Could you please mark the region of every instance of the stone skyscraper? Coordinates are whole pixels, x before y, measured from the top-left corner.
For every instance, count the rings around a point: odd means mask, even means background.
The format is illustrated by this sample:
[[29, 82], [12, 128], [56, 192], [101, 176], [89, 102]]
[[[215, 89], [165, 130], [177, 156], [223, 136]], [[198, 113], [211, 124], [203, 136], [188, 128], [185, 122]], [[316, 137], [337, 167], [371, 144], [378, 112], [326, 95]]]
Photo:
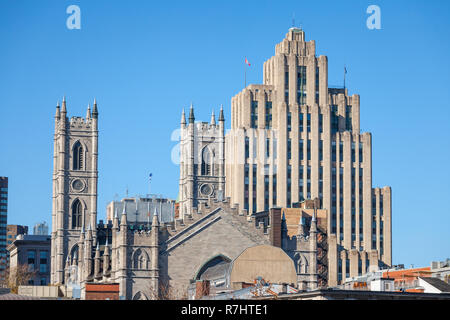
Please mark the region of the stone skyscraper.
[[391, 235], [391, 187], [372, 188], [372, 134], [360, 132], [360, 97], [356, 94], [349, 96], [346, 88], [328, 88], [328, 60], [326, 56], [316, 57], [315, 41], [305, 41], [305, 32], [298, 28], [291, 28], [282, 42], [276, 45], [275, 55], [264, 63], [263, 84], [248, 86], [231, 99], [231, 130], [226, 136], [226, 196], [250, 214], [267, 210], [272, 207], [288, 207], [305, 199], [319, 198], [323, 209], [328, 210], [327, 229], [330, 246], [329, 257], [329, 284], [333, 285], [342, 279], [369, 270], [369, 265], [392, 264]]
[[98, 115], [97, 104], [94, 99], [92, 113], [88, 105], [86, 118], [77, 117], [67, 118], [66, 100], [63, 99], [61, 110], [59, 104], [56, 109], [55, 122], [54, 147], [53, 196], [51, 245], [51, 283], [64, 283], [64, 267], [68, 256], [73, 256], [72, 251], [77, 249], [77, 244], [80, 238], [80, 232], [88, 228], [92, 231], [95, 245], [97, 225], [97, 190], [98, 170], [97, 166], [98, 158]]

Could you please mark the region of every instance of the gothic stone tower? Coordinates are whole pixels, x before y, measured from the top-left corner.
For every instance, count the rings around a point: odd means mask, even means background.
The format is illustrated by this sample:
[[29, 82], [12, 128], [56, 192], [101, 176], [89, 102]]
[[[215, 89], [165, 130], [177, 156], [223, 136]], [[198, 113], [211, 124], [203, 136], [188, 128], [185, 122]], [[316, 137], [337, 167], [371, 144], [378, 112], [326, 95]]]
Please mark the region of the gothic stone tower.
[[66, 102], [63, 98], [61, 110], [58, 102], [55, 119], [54, 150], [53, 195], [51, 245], [51, 283], [64, 283], [64, 266], [68, 256], [78, 255], [77, 248], [81, 230], [90, 227], [93, 233], [93, 242], [96, 242], [97, 191], [98, 169], [98, 115], [97, 104], [94, 99], [92, 114], [89, 105], [87, 111], [86, 118], [73, 117], [69, 120], [67, 116]]
[[180, 216], [184, 219], [185, 215], [190, 215], [197, 210], [199, 203], [208, 201], [208, 199], [223, 198], [225, 189], [224, 162], [224, 152], [225, 148], [224, 129], [225, 122], [223, 112], [223, 108], [221, 108], [217, 125], [213, 111], [210, 123], [204, 122], [194, 123], [194, 109], [191, 105], [188, 125], [186, 122], [184, 110], [182, 114], [181, 125], [180, 150]]

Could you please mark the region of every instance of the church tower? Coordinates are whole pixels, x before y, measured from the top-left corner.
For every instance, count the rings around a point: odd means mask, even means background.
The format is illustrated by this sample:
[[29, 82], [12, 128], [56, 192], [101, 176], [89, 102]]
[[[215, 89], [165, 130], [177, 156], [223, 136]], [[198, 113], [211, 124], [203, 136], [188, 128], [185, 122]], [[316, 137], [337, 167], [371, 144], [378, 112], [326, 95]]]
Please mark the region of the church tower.
[[188, 122], [187, 124], [184, 109], [181, 118], [180, 157], [180, 216], [183, 220], [186, 215], [191, 216], [193, 212], [196, 212], [199, 203], [208, 201], [208, 199], [223, 199], [225, 190], [225, 121], [222, 106], [219, 114], [218, 123], [213, 110], [210, 122], [199, 122], [195, 123], [194, 109], [191, 104]]
[[65, 98], [63, 98], [62, 106], [57, 105], [55, 119], [54, 146], [53, 195], [51, 244], [51, 283], [64, 283], [65, 261], [71, 261], [79, 257], [79, 246], [80, 233], [87, 229], [93, 230], [93, 245], [96, 245], [97, 197], [98, 169], [98, 115], [97, 104], [94, 99], [92, 113], [89, 105], [87, 109], [86, 118], [76, 117], [68, 118]]

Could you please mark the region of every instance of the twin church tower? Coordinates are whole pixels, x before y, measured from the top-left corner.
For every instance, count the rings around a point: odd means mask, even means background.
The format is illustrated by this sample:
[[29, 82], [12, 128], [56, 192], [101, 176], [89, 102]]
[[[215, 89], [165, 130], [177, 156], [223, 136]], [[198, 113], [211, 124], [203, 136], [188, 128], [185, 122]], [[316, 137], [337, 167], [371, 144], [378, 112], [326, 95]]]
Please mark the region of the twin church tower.
[[[187, 120], [184, 110], [181, 119], [179, 205], [179, 220], [190, 219], [207, 201], [228, 199], [242, 213], [253, 215], [275, 207], [288, 208], [309, 199], [320, 199], [320, 208], [327, 211], [326, 230], [329, 241], [336, 249], [328, 252], [328, 283], [334, 285], [346, 278], [367, 272], [372, 265], [392, 265], [391, 220], [391, 187], [372, 188], [372, 134], [360, 132], [360, 98], [357, 94], [349, 96], [346, 88], [328, 88], [328, 60], [326, 56], [316, 57], [315, 41], [306, 41], [304, 31], [293, 26], [275, 49], [275, 55], [264, 63], [263, 84], [251, 84], [231, 99], [231, 130], [225, 134], [225, 118], [221, 108], [217, 123], [213, 112], [210, 122], [196, 122], [192, 105]], [[92, 110], [88, 107], [86, 119], [75, 117], [68, 120], [66, 113], [66, 101], [62, 102], [61, 111], [58, 105], [55, 120], [52, 230], [52, 283], [64, 282], [64, 263], [69, 249], [79, 238], [83, 228], [91, 228], [95, 240], [97, 212], [97, 159], [98, 151], [97, 106], [95, 101]]]
[[51, 279], [52, 283], [64, 283], [64, 267], [71, 248], [78, 243], [82, 229], [91, 229], [96, 240], [97, 220], [98, 151], [98, 113], [97, 104], [94, 99], [92, 112], [89, 105], [87, 109], [86, 118], [73, 117], [69, 120], [67, 116], [66, 102], [64, 97], [61, 107], [57, 104], [55, 119], [53, 174], [53, 201], [52, 214]]

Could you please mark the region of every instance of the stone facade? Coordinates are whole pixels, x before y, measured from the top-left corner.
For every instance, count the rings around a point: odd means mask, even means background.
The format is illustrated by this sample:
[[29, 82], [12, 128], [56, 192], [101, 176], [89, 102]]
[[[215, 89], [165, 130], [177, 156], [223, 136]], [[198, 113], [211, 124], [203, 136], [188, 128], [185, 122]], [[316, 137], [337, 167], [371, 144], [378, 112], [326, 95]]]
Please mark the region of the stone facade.
[[59, 103], [56, 109], [54, 141], [53, 200], [52, 215], [52, 241], [51, 260], [52, 270], [51, 275], [52, 283], [64, 283], [64, 276], [65, 262], [68, 258], [73, 259], [82, 228], [86, 229], [89, 225], [93, 233], [93, 238], [96, 239], [97, 213], [97, 189], [98, 171], [97, 167], [98, 157], [98, 115], [97, 104], [94, 99], [92, 114], [89, 105], [87, 111], [86, 118], [76, 117], [68, 118], [65, 97], [60, 108]]
[[191, 215], [198, 207], [200, 203], [204, 203], [210, 198], [218, 198], [223, 199], [225, 187], [224, 165], [225, 161], [224, 155], [225, 137], [224, 139], [225, 121], [221, 108], [217, 125], [213, 110], [210, 123], [206, 122], [199, 122], [195, 123], [194, 109], [191, 104], [188, 124], [186, 122], [184, 110], [183, 111], [181, 121], [180, 154], [180, 168], [179, 209], [183, 220], [186, 215]]

